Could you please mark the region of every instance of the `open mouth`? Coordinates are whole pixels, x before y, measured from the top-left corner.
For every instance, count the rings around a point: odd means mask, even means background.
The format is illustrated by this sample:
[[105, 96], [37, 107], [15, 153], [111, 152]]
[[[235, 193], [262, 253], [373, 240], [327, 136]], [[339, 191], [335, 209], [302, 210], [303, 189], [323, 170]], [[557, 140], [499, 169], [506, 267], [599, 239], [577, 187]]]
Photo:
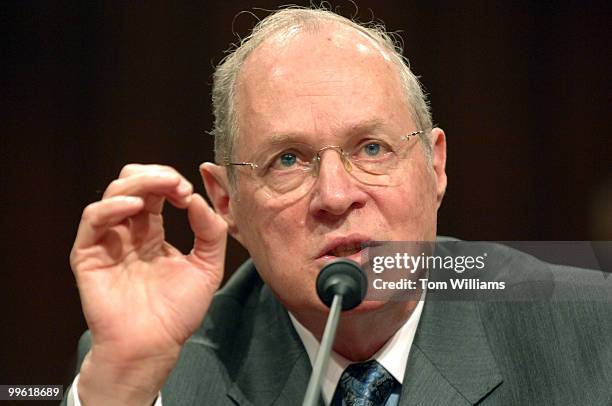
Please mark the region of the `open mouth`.
[[321, 259], [325, 262], [335, 258], [348, 258], [360, 262], [360, 257], [367, 248], [378, 245], [380, 244], [367, 235], [354, 233], [356, 234], [341, 236], [330, 236], [329, 241], [319, 252], [316, 258]]
[[337, 257], [347, 257], [357, 253], [368, 245], [365, 243], [353, 243], [349, 244], [343, 244], [336, 247], [332, 250], [326, 253], [330, 255]]

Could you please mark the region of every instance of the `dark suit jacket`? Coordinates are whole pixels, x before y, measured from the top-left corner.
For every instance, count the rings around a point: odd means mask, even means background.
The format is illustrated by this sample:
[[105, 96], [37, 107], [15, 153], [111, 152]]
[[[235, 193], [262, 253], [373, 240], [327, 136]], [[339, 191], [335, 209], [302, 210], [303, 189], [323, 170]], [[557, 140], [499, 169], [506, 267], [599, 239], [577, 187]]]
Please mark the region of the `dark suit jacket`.
[[[564, 300], [531, 302], [443, 301], [427, 298], [409, 357], [399, 405], [612, 405], [612, 298], [601, 300], [602, 295], [611, 295], [609, 288], [580, 282], [584, 277], [568, 268], [548, 265], [518, 252], [492, 245], [489, 249], [506, 250], [504, 268], [539, 281], [559, 280], [556, 286], [563, 289]], [[223, 289], [218, 292], [202, 326], [185, 344], [178, 362], [162, 391], [163, 405], [301, 405], [311, 370], [308, 356], [283, 307], [259, 277], [249, 260], [235, 274]], [[90, 345], [90, 336], [86, 333], [79, 344], [79, 360], [83, 359]], [[596, 301], [586, 300], [598, 296]]]

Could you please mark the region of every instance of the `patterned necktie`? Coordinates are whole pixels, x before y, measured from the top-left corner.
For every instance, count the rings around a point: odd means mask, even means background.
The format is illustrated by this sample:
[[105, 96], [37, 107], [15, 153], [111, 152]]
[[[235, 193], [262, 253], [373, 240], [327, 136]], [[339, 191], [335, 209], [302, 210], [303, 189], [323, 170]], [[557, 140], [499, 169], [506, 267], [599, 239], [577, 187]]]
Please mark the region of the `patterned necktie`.
[[398, 383], [392, 375], [381, 365], [375, 359], [364, 363], [351, 364], [346, 368], [341, 377], [333, 399], [330, 405], [342, 405], [342, 400], [344, 400], [346, 406], [383, 406]]

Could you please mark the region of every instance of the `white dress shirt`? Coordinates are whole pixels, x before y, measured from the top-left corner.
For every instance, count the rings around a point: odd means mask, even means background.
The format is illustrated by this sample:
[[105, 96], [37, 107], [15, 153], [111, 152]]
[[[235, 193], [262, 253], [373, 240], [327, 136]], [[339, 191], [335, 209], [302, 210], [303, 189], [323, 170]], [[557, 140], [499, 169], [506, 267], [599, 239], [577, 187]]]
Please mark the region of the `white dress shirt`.
[[[405, 323], [378, 352], [373, 355], [370, 359], [374, 359], [378, 362], [402, 385], [408, 358], [408, 357], [420, 318], [424, 303], [424, 295], [409, 318]], [[352, 362], [332, 350], [330, 359], [322, 380], [322, 394], [325, 405], [330, 404], [338, 383], [343, 372], [346, 368]], [[315, 360], [320, 344], [313, 334], [302, 325], [299, 322], [290, 312], [289, 316], [307, 352], [311, 365], [314, 365]]]
[[[80, 399], [78, 393], [78, 387], [79, 375], [77, 375], [74, 380], [72, 386], [71, 386], [67, 396], [67, 406], [81, 406]], [[154, 406], [162, 406], [162, 396], [160, 391], [153, 405]]]

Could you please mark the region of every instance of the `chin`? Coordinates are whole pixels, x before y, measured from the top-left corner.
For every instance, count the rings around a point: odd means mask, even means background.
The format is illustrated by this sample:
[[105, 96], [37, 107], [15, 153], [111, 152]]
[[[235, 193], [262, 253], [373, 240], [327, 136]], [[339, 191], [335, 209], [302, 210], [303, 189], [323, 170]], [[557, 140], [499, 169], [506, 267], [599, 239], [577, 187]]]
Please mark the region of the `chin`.
[[343, 316], [357, 315], [378, 310], [379, 310], [391, 303], [387, 301], [363, 301], [360, 305], [355, 308], [348, 311], [343, 312]]
[[[329, 313], [330, 309], [317, 298], [312, 302], [304, 302], [297, 304], [295, 303], [291, 304], [284, 302], [285, 307], [289, 310], [294, 312], [298, 312], [311, 309], [307, 312], [317, 314], [325, 314], [325, 318]], [[358, 306], [350, 310], [341, 312], [343, 318], [346, 317], [355, 316], [379, 310], [391, 303], [387, 301], [364, 301]]]

